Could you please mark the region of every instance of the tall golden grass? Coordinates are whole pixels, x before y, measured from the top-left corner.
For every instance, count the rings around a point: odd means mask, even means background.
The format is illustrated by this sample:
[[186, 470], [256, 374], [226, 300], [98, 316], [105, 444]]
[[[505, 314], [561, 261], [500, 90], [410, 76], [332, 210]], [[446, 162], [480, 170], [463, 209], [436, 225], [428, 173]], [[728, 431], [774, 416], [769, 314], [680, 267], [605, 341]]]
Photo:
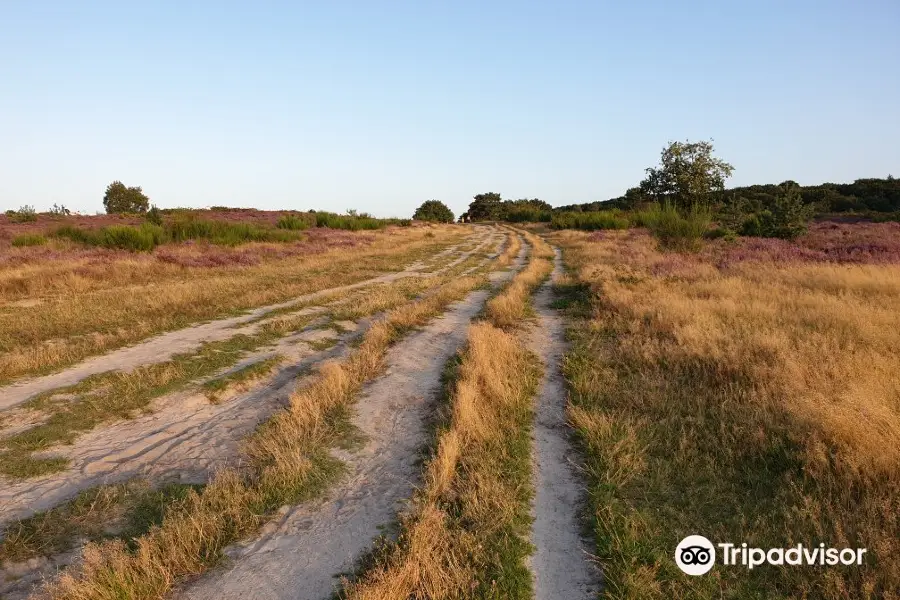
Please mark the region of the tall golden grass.
[[137, 552], [130, 552], [120, 541], [86, 545], [81, 566], [67, 571], [43, 590], [44, 597], [56, 599], [160, 598], [181, 578], [200, 573], [219, 560], [226, 545], [254, 531], [272, 510], [285, 503], [300, 501], [319, 490], [331, 480], [339, 468], [326, 452], [341, 435], [344, 413], [363, 383], [381, 372], [383, 358], [389, 345], [411, 328], [425, 323], [452, 302], [464, 296], [486, 280], [482, 277], [457, 277], [424, 298], [394, 309], [365, 333], [359, 346], [345, 360], [326, 363], [308, 385], [293, 395], [287, 409], [277, 414], [257, 430], [246, 442], [247, 467], [240, 470], [232, 468], [219, 472], [204, 489], [168, 506], [162, 524], [137, 540]]
[[552, 249], [540, 238], [526, 232], [533, 253], [528, 264], [495, 299], [504, 299], [486, 312], [486, 320], [472, 325], [453, 386], [447, 423], [440, 432], [434, 454], [426, 465], [422, 487], [414, 499], [413, 509], [402, 522], [400, 539], [375, 559], [375, 564], [354, 581], [345, 583], [344, 596], [352, 600], [405, 600], [409, 598], [437, 599], [469, 597], [529, 598], [532, 578], [524, 560], [531, 551], [529, 543], [531, 483], [529, 433], [533, 416], [532, 398], [541, 372], [536, 358], [526, 350], [517, 332], [502, 329], [515, 323], [512, 315], [524, 315], [532, 289], [550, 272]]
[[[675, 275], [656, 275], [656, 266], [678, 260], [659, 254], [649, 236], [608, 232], [600, 241], [582, 233], [564, 232], [556, 236], [582, 290], [571, 332], [574, 349], [566, 364], [573, 402], [570, 416], [586, 449], [597, 540], [603, 561], [608, 598], [767, 597], [841, 599], [900, 598], [900, 433], [900, 265], [854, 266], [744, 263], [723, 271], [697, 257], [686, 259]], [[716, 577], [683, 577], [670, 558], [679, 539], [694, 532], [715, 540], [761, 547], [818, 546], [868, 548], [868, 562], [862, 567], [715, 568]]]
[[553, 265], [551, 260], [554, 255], [552, 248], [540, 237], [529, 232], [518, 232], [524, 234], [531, 248], [532, 256], [527, 265], [502, 292], [489, 300], [486, 306], [486, 313], [489, 319], [499, 327], [505, 328], [514, 326], [522, 322], [526, 315], [529, 306], [528, 299], [533, 291], [552, 271]]
[[293, 297], [351, 283], [397, 269], [460, 239], [466, 230], [446, 226], [426, 228], [403, 228], [377, 234], [375, 241], [365, 247], [332, 249], [320, 254], [283, 258], [252, 266], [193, 268], [128, 257], [97, 264], [84, 259], [74, 260], [59, 259], [0, 270], [0, 383], [52, 370], [145, 338], [153, 334], [182, 327], [198, 321], [226, 316], [249, 308], [286, 300]]
[[436, 452], [426, 467], [423, 488], [416, 498], [412, 514], [403, 522], [400, 541], [356, 582], [346, 584], [345, 597], [357, 600], [404, 600], [410, 598], [436, 599], [466, 597], [492, 591], [497, 597], [515, 598], [530, 589], [530, 576], [523, 560], [530, 550], [526, 537], [529, 525], [528, 502], [531, 495], [528, 444], [528, 429], [532, 414], [531, 402], [538, 376], [537, 364], [515, 335], [484, 321], [471, 326], [453, 392], [449, 424], [440, 436]]

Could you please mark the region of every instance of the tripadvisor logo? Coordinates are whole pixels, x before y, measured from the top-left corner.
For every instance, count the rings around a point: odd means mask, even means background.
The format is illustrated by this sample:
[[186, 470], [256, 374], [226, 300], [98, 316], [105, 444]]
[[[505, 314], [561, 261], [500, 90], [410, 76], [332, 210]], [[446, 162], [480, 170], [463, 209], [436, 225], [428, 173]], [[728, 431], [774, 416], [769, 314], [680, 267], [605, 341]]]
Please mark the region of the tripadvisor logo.
[[676, 563], [682, 571], [690, 575], [702, 575], [706, 573], [711, 569], [715, 562], [715, 549], [711, 541], [701, 535], [690, 535], [682, 540], [678, 545], [676, 549], [675, 556]]
[[721, 552], [722, 564], [726, 566], [745, 566], [748, 570], [763, 565], [788, 566], [809, 566], [862, 565], [866, 548], [826, 548], [824, 542], [810, 548], [801, 544], [788, 548], [778, 548], [766, 549], [750, 547], [746, 544], [719, 543], [715, 545], [704, 536], [690, 535], [682, 540], [676, 548], [675, 557], [676, 565], [685, 573], [691, 575], [702, 575], [710, 571], [716, 562], [716, 546]]

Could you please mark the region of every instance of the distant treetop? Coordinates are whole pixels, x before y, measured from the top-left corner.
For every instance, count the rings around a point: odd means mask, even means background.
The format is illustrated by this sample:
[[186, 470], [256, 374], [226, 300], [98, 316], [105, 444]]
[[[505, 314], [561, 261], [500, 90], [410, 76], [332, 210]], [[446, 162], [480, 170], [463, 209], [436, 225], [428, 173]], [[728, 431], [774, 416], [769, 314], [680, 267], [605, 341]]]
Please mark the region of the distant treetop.
[[149, 207], [149, 199], [142, 191], [142, 187], [127, 187], [120, 181], [116, 180], [109, 185], [106, 190], [103, 201], [105, 209], [108, 214], [121, 213], [143, 213], [147, 211]]

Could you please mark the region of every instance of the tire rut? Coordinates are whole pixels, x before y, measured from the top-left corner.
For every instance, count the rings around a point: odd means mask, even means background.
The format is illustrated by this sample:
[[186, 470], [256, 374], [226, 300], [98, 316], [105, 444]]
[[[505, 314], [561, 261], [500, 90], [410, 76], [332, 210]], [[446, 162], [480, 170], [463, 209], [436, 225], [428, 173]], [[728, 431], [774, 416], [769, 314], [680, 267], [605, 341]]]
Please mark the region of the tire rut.
[[119, 482], [141, 476], [155, 482], [206, 483], [211, 472], [237, 454], [239, 441], [276, 410], [285, 405], [291, 393], [303, 381], [297, 377], [323, 360], [336, 357], [346, 350], [346, 342], [359, 334], [353, 331], [338, 338], [338, 345], [326, 351], [314, 351], [306, 342], [321, 340], [326, 333], [334, 340], [333, 330], [312, 329], [292, 336], [273, 350], [253, 355], [249, 360], [254, 362], [279, 353], [288, 355], [290, 361], [250, 391], [214, 405], [196, 389], [176, 392], [155, 400], [153, 412], [128, 421], [118, 422], [83, 433], [72, 445], [58, 447], [48, 452], [68, 458], [72, 464], [63, 471], [37, 478], [5, 482], [0, 491], [0, 523], [24, 518], [57, 505], [94, 486]]
[[[469, 323], [478, 314], [489, 295], [488, 290], [477, 290], [453, 305], [440, 317], [403, 339], [390, 349], [386, 358], [387, 372], [366, 386], [357, 402], [353, 422], [366, 437], [363, 448], [343, 456], [350, 470], [349, 477], [331, 490], [325, 500], [283, 508], [279, 519], [270, 523], [256, 539], [230, 549], [229, 556], [235, 560], [229, 568], [212, 572], [185, 586], [176, 597], [180, 599], [212, 600], [226, 598], [321, 600], [330, 597], [338, 583], [337, 576], [352, 569], [356, 561], [368, 550], [384, 524], [391, 523], [406, 505], [420, 476], [419, 455], [426, 438], [426, 424], [433, 409], [442, 371], [446, 363], [465, 341]], [[512, 270], [491, 278], [496, 284], [512, 275]], [[514, 269], [522, 265], [524, 249]]]
[[[282, 310], [301, 303], [313, 302], [335, 293], [347, 292], [382, 283], [388, 283], [407, 277], [434, 277], [462, 262], [478, 250], [461, 252], [451, 265], [445, 265], [429, 273], [420, 272], [425, 266], [420, 262], [410, 265], [402, 271], [390, 273], [351, 284], [335, 287], [296, 297], [287, 301], [255, 308], [237, 316], [194, 325], [154, 336], [140, 343], [90, 358], [58, 372], [17, 382], [0, 387], [0, 410], [12, 408], [41, 393], [75, 384], [92, 375], [113, 370], [130, 370], [143, 365], [166, 361], [176, 354], [194, 351], [203, 343], [223, 340], [243, 331], [240, 327], [257, 321], [274, 311]], [[500, 234], [495, 228], [479, 227], [470, 237], [479, 242], [479, 247]]]
[[601, 574], [587, 550], [588, 545], [581, 535], [579, 512], [582, 502], [582, 486], [576, 471], [577, 455], [569, 440], [570, 430], [566, 418], [567, 393], [560, 365], [566, 349], [564, 322], [552, 307], [553, 296], [552, 283], [562, 272], [561, 254], [555, 249], [554, 269], [550, 280], [541, 286], [533, 298], [538, 321], [528, 331], [528, 346], [544, 363], [544, 373], [538, 394], [533, 437], [534, 457], [533, 468], [535, 488], [532, 540], [536, 550], [530, 561], [534, 579], [534, 596], [535, 600], [580, 599], [595, 598], [601, 588]]

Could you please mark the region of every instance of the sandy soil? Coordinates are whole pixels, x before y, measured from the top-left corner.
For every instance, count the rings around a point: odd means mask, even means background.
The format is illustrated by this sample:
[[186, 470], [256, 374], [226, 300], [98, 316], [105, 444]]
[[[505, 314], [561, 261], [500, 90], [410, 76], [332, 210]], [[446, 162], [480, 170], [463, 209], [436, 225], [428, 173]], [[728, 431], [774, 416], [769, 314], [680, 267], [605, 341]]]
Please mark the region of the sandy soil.
[[532, 541], [536, 549], [530, 561], [534, 579], [535, 600], [594, 598], [600, 589], [600, 573], [587, 551], [588, 545], [580, 534], [581, 523], [578, 515], [581, 504], [582, 489], [575, 468], [577, 457], [569, 441], [570, 432], [565, 413], [567, 398], [561, 363], [566, 349], [563, 320], [551, 306], [553, 298], [552, 282], [561, 272], [561, 257], [557, 249], [554, 270], [550, 280], [540, 288], [533, 299], [538, 321], [529, 330], [528, 341], [529, 349], [540, 357], [544, 365], [544, 374], [538, 394], [534, 436], [534, 478], [536, 493], [533, 506], [534, 519]]
[[[177, 392], [156, 400], [152, 413], [127, 421], [120, 422], [86, 432], [72, 444], [51, 449], [48, 453], [69, 458], [72, 462], [66, 470], [37, 478], [7, 482], [0, 490], [0, 523], [23, 518], [56, 505], [93, 486], [127, 480], [139, 476], [155, 481], [178, 481], [188, 483], [204, 483], [214, 469], [236, 454], [238, 442], [275, 410], [284, 405], [299, 381], [298, 375], [324, 359], [334, 357], [346, 349], [345, 344], [317, 353], [306, 343], [336, 337], [334, 329], [314, 329], [287, 337], [276, 346], [248, 357], [234, 368], [281, 354], [287, 359], [276, 373], [249, 392], [213, 405], [196, 389]], [[351, 331], [342, 337], [345, 341], [354, 335]]]
[[[83, 361], [59, 372], [44, 376], [32, 378], [0, 387], [0, 410], [11, 408], [40, 393], [74, 384], [91, 375], [112, 370], [130, 370], [142, 365], [168, 360], [175, 354], [195, 351], [202, 343], [226, 339], [238, 333], [251, 333], [256, 330], [251, 324], [246, 332], [240, 327], [256, 321], [270, 313], [296, 304], [312, 302], [337, 292], [350, 291], [381, 283], [388, 283], [406, 277], [432, 277], [440, 274], [465, 260], [485, 245], [495, 241], [502, 233], [491, 227], [478, 227], [470, 239], [479, 241], [479, 246], [473, 250], [461, 252], [455, 247], [444, 252], [458, 254], [457, 258], [429, 273], [419, 272], [426, 267], [422, 262], [416, 263], [399, 272], [391, 273], [352, 284], [328, 289], [294, 298], [288, 301], [256, 308], [241, 315], [200, 324], [155, 336], [143, 342]], [[434, 261], [436, 257], [431, 257], [428, 262]]]
[[[481, 309], [488, 296], [488, 291], [479, 290], [452, 306], [444, 315], [400, 342], [390, 350], [387, 358], [388, 370], [384, 375], [366, 387], [358, 403], [353, 422], [367, 438], [362, 449], [342, 456], [350, 470], [349, 478], [333, 489], [324, 501], [283, 508], [278, 518], [267, 527], [259, 538], [230, 550], [229, 555], [235, 560], [228, 568], [212, 572], [189, 584], [178, 595], [179, 599], [215, 600], [226, 598], [321, 600], [329, 597], [338, 583], [338, 576], [349, 571], [382, 532], [381, 527], [394, 521], [409, 499], [418, 480], [420, 451], [425, 443], [426, 427], [439, 388], [441, 372], [447, 361], [464, 343], [468, 324]], [[492, 277], [495, 282], [510, 277], [511, 271]]]
[[[6, 483], [0, 491], [0, 523], [22, 518], [56, 505], [93, 486], [144, 476], [152, 481], [206, 482], [211, 471], [236, 455], [238, 444], [257, 424], [285, 404], [306, 370], [322, 360], [345, 353], [347, 341], [364, 330], [369, 321], [358, 323], [341, 322], [340, 345], [319, 353], [306, 343], [340, 335], [333, 329], [306, 329], [248, 356], [232, 369], [279, 354], [286, 358], [274, 375], [256, 385], [254, 389], [213, 405], [195, 389], [176, 392], [155, 401], [150, 414], [87, 432], [73, 444], [52, 450], [73, 462], [67, 470], [40, 478]], [[356, 547], [340, 541], [316, 561], [327, 568], [326, 582], [345, 565], [334, 553], [347, 550], [349, 558], [368, 548], [380, 525], [393, 520], [400, 502], [411, 495], [427, 402], [433, 397], [444, 363], [463, 341], [466, 325], [484, 302], [487, 292], [479, 291], [391, 351], [388, 374], [368, 389], [357, 416], [357, 425], [372, 438], [362, 453], [349, 458], [354, 474], [350, 487], [328, 505], [337, 514], [346, 515], [344, 531], [354, 539], [364, 532]], [[156, 353], [163, 340], [168, 340], [178, 348], [165, 347], [169, 354], [187, 351], [201, 343], [253, 331], [268, 312], [335, 291], [331, 290], [260, 309], [234, 319], [226, 319], [157, 337], [135, 347], [113, 352], [101, 371], [133, 367], [165, 359], [168, 355]], [[343, 288], [350, 289], [410, 276], [432, 277], [480, 252], [486, 255], [482, 265], [501, 250], [506, 235], [494, 229], [482, 228], [469, 240], [478, 244], [466, 252], [451, 248], [403, 271]], [[78, 550], [53, 557], [33, 559], [18, 565], [3, 565], [0, 595], [11, 598], [25, 597], [34, 584], [77, 558]], [[294, 508], [245, 552], [263, 557], [270, 546], [293, 548], [289, 532], [302, 527], [303, 508]], [[91, 373], [93, 359], [59, 374], [31, 381], [36, 386], [18, 400], [56, 386], [54, 376], [65, 376], [72, 383]], [[417, 272], [436, 261], [440, 266], [430, 273]], [[298, 312], [314, 314], [325, 306], [312, 306]], [[336, 531], [325, 531], [324, 537], [343, 540]], [[501, 280], [509, 274], [491, 273], [493, 281]], [[395, 445], [385, 454], [377, 444]], [[12, 418], [18, 411], [14, 408], [5, 412]], [[367, 489], [372, 480], [382, 487]], [[452, 262], [440, 265], [454, 254]]]

